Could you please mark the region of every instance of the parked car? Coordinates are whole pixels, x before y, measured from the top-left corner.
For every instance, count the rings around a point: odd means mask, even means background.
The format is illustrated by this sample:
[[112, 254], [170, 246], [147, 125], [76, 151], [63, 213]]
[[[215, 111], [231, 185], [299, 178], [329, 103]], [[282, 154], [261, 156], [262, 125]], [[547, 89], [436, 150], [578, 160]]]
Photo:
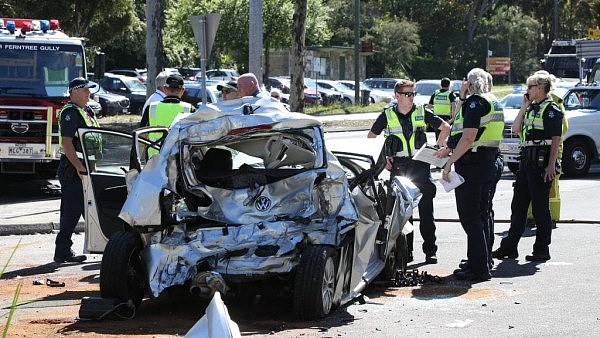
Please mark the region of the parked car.
[[[237, 70], [233, 69], [212, 69], [206, 71], [206, 78], [208, 79], [220, 81], [227, 81], [237, 79], [240, 75]], [[201, 80], [201, 72], [197, 72], [195, 78], [197, 81]]]
[[[195, 107], [202, 102], [202, 96], [203, 88], [201, 83], [195, 82], [185, 82], [184, 85], [185, 90], [183, 95], [182, 100], [191, 104]], [[211, 81], [207, 81], [207, 103], [215, 103], [220, 100], [220, 91], [216, 90], [216, 86], [218, 82]]]
[[315, 80], [308, 78], [304, 78], [304, 83], [307, 88], [315, 89], [320, 93], [323, 100], [323, 104], [326, 105], [337, 103], [341, 103], [343, 100], [343, 95], [337, 91], [328, 89], [321, 86]]
[[147, 78], [147, 70], [145, 69], [113, 69], [115, 70], [110, 70], [109, 73], [137, 78], [140, 82], [145, 83]]
[[[269, 88], [278, 88], [281, 92], [281, 102], [285, 103], [289, 103], [289, 99], [290, 87], [291, 86], [289, 78], [275, 77], [269, 77]], [[304, 101], [306, 105], [315, 105], [322, 104], [323, 102], [321, 94], [313, 88], [309, 88], [304, 84]]]
[[420, 80], [415, 83], [415, 90], [416, 94], [414, 100], [414, 104], [428, 104], [435, 90], [441, 89], [441, 80]]
[[355, 104], [356, 102], [355, 93], [347, 87], [336, 81], [330, 80], [318, 80], [317, 82], [319, 86], [327, 89], [336, 91], [342, 95], [342, 103], [347, 104]]
[[136, 114], [142, 114], [141, 110], [146, 100], [146, 86], [139, 80], [137, 78], [109, 73], [105, 73], [105, 76], [99, 82], [100, 86], [109, 92], [125, 96], [130, 100], [130, 112]]
[[[327, 315], [332, 309], [354, 299], [376, 277], [392, 278], [397, 270], [406, 269], [407, 247], [403, 229], [420, 199], [418, 188], [405, 178], [396, 178], [388, 185], [378, 175], [385, 169], [369, 155], [330, 152], [326, 149], [321, 123], [310, 116], [286, 111], [281, 103], [270, 99], [245, 98], [247, 105], [227, 106], [225, 102], [203, 106], [193, 115], [173, 126], [161, 145], [148, 139], [148, 133], [167, 133], [167, 129], [152, 127], [136, 130], [133, 135], [104, 129], [83, 128], [79, 130], [85, 160], [89, 175], [84, 178], [86, 199], [90, 209], [86, 215], [85, 251], [103, 253], [100, 271], [100, 292], [102, 297], [139, 305], [145, 296], [157, 297], [170, 287], [185, 286], [189, 290], [209, 297], [217, 290], [230, 296], [246, 297], [255, 293], [289, 295], [294, 313], [300, 318], [313, 319]], [[102, 154], [86, 139], [103, 139]], [[149, 149], [160, 147], [160, 153], [148, 158]], [[248, 114], [247, 107], [252, 107], [258, 113]], [[121, 168], [131, 168], [127, 175]], [[386, 207], [386, 200], [395, 201]]]
[[101, 106], [101, 116], [108, 116], [124, 114], [128, 114], [129, 110], [130, 102], [128, 98], [122, 95], [111, 93], [107, 91], [101, 87], [99, 87], [98, 91], [92, 95], [98, 100], [98, 101]]
[[371, 88], [373, 89], [382, 91], [387, 93], [388, 98], [389, 96], [390, 101], [395, 98], [394, 94], [394, 90], [396, 82], [401, 79], [391, 78], [369, 78], [363, 81], [363, 82]]
[[[377, 103], [382, 102], [389, 103], [392, 98], [387, 92], [369, 87], [368, 85], [363, 82], [360, 82], [360, 91], [365, 90], [369, 91], [370, 103]], [[355, 81], [347, 80], [338, 80], [338, 82], [350, 89], [352, 91], [354, 91], [355, 85]]]
[[[565, 176], [577, 177], [586, 175], [589, 170], [591, 163], [599, 159], [600, 139], [600, 86], [578, 86], [567, 90], [563, 96], [565, 112], [569, 127], [567, 132], [563, 137], [563, 153], [561, 166]], [[505, 107], [505, 131], [503, 140], [501, 144], [501, 151], [511, 170], [516, 172], [517, 157], [519, 153], [518, 144], [519, 140], [517, 135], [511, 133], [511, 129], [514, 119], [507, 116]], [[562, 88], [555, 88], [556, 95], [560, 97]]]

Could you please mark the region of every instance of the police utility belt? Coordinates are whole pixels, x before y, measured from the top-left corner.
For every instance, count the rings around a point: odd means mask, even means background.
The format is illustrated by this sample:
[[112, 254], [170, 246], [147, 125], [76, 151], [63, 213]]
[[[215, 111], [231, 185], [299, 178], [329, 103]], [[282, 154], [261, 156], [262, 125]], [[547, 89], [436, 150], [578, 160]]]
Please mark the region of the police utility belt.
[[492, 147], [483, 147], [479, 146], [476, 150], [470, 150], [465, 153], [458, 161], [463, 164], [475, 164], [480, 162], [491, 161], [495, 160], [499, 152], [498, 148]]
[[520, 159], [526, 166], [530, 167], [545, 168], [548, 164], [550, 151], [550, 147], [553, 141], [549, 140], [535, 140], [533, 141], [527, 141], [521, 142], [521, 154]]

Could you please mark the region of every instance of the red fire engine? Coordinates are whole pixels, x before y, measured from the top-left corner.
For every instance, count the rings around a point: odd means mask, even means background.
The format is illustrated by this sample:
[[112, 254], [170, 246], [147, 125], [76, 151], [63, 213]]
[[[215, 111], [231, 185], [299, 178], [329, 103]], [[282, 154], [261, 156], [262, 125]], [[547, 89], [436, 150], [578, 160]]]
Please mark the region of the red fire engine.
[[83, 39], [69, 37], [61, 31], [58, 20], [40, 20], [0, 18], [0, 174], [34, 174], [46, 178], [54, 176], [60, 155], [58, 151], [58, 129], [57, 118], [59, 109], [68, 101], [68, 84], [74, 77], [86, 77], [86, 66]]

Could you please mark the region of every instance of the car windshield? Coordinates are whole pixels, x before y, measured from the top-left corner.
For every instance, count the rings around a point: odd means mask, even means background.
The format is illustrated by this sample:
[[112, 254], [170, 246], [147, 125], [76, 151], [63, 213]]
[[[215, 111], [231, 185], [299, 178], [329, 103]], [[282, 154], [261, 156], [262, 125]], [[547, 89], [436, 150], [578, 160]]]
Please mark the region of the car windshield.
[[130, 90], [133, 92], [138, 91], [146, 91], [146, 87], [139, 79], [132, 77], [124, 77], [120, 80], [122, 80], [128, 88]]
[[431, 96], [435, 91], [436, 90], [441, 88], [439, 84], [440, 83], [421, 83], [417, 82], [415, 86], [415, 90], [418, 95], [424, 95]]
[[500, 103], [503, 108], [514, 109], [520, 109], [522, 101], [522, 97], [524, 97], [520, 94], [510, 94], [505, 96], [505, 97], [501, 99]]
[[13, 42], [0, 42], [0, 97], [5, 96], [64, 97], [68, 96], [68, 85], [70, 80], [76, 77], [84, 77], [85, 71], [85, 65], [82, 45], [66, 45], [50, 43], [44, 44], [17, 44]]
[[583, 109], [593, 109], [600, 110], [600, 89], [593, 89], [579, 88], [570, 91], [564, 99], [564, 105], [566, 110]]

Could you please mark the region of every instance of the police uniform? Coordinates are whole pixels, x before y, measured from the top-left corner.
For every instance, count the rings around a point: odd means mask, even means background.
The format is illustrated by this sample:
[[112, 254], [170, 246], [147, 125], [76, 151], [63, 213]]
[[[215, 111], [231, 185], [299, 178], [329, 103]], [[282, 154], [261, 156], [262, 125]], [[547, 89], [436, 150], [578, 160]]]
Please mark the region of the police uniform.
[[462, 136], [463, 128], [473, 128], [478, 130], [473, 146], [455, 162], [455, 171], [465, 179], [464, 183], [455, 189], [456, 203], [460, 221], [467, 236], [467, 250], [468, 268], [462, 272], [467, 279], [478, 280], [484, 280], [490, 278], [489, 265], [491, 260], [489, 243], [491, 234], [490, 230], [491, 226], [489, 196], [496, 169], [496, 158], [504, 124], [503, 113], [501, 109], [495, 109], [492, 101], [476, 94], [468, 97], [460, 110], [456, 115], [448, 142], [449, 148], [455, 148]]
[[[530, 104], [525, 113], [521, 135], [521, 158], [514, 187], [514, 193], [511, 205], [511, 223], [508, 234], [501, 242], [500, 246], [494, 253], [494, 257], [501, 258], [508, 256], [514, 258], [518, 256], [518, 243], [524, 231], [527, 217], [527, 211], [530, 201], [537, 227], [536, 238], [533, 248], [533, 255], [525, 258], [529, 260], [550, 259], [549, 248], [551, 240], [552, 222], [549, 204], [549, 194], [553, 181], [544, 182], [544, 174], [549, 160], [552, 137], [561, 136], [564, 113], [550, 98], [546, 98], [543, 102]], [[558, 168], [558, 162], [554, 165]]]
[[[71, 249], [73, 243], [71, 237], [78, 222], [80, 217], [84, 215], [84, 200], [82, 182], [76, 170], [67, 157], [63, 154], [60, 159], [57, 175], [61, 186], [60, 229], [55, 241], [56, 246], [55, 249], [54, 260], [59, 262], [74, 255]], [[59, 113], [59, 141], [62, 151], [62, 137], [71, 137], [75, 150], [80, 158], [83, 158], [81, 146], [77, 132], [77, 128], [94, 127], [98, 127], [98, 123], [92, 115], [90, 110], [87, 106], [83, 109], [70, 102], [68, 102]]]
[[[444, 122], [429, 110], [421, 105], [414, 105], [408, 114], [399, 113], [394, 104], [384, 110], [378, 117], [371, 128], [371, 132], [377, 135], [384, 131], [386, 137], [384, 155], [393, 158], [393, 164], [392, 175], [399, 175], [408, 177], [420, 189], [422, 196], [419, 205], [420, 231], [424, 241], [422, 248], [427, 257], [434, 256], [437, 251], [434, 220], [433, 199], [436, 194], [436, 188], [432, 181], [429, 163], [411, 160], [414, 152], [427, 142], [426, 131], [426, 126], [429, 125], [436, 129]], [[413, 233], [407, 235], [409, 252], [412, 252], [413, 242]]]
[[[443, 120], [447, 122], [451, 120], [452, 109], [452, 105], [457, 99], [455, 94], [451, 91], [447, 89], [438, 89], [433, 94], [430, 99], [429, 104], [433, 105], [433, 111], [435, 115], [439, 116]], [[436, 140], [439, 136], [440, 132], [438, 129], [435, 130]]]
[[177, 115], [180, 113], [191, 114], [194, 108], [188, 103], [181, 101], [177, 96], [167, 96], [161, 101], [157, 102], [153, 102], [144, 110], [142, 118], [140, 122], [140, 127], [151, 126], [160, 126], [169, 127]]

